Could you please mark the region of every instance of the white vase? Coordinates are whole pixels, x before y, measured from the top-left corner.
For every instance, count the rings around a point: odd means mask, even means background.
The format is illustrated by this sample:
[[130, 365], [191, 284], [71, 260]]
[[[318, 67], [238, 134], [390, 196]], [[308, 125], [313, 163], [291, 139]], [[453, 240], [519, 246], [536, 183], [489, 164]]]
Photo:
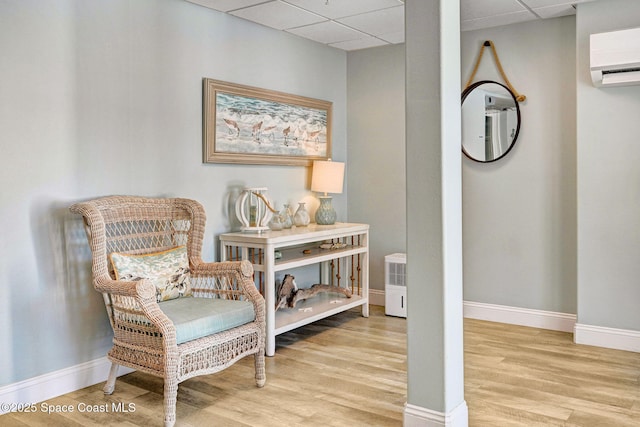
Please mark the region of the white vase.
[[307, 210], [306, 211], [305, 203], [303, 202], [299, 202], [299, 205], [297, 210], [295, 214], [294, 215], [294, 224], [301, 227], [306, 226], [310, 223], [310, 216]]
[[283, 222], [283, 228], [285, 229], [289, 229], [291, 228], [293, 224], [293, 220], [292, 216], [291, 211], [288, 204], [284, 204], [284, 207], [280, 214], [282, 218]]

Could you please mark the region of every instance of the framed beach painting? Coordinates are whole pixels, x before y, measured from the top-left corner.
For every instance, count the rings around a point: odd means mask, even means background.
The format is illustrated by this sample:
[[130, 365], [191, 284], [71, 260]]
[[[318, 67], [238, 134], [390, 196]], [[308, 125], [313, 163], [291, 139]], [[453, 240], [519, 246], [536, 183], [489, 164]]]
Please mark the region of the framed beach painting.
[[332, 106], [331, 102], [205, 78], [203, 82], [203, 162], [209, 163], [264, 164], [310, 166], [314, 160], [325, 160], [331, 157], [331, 132]]

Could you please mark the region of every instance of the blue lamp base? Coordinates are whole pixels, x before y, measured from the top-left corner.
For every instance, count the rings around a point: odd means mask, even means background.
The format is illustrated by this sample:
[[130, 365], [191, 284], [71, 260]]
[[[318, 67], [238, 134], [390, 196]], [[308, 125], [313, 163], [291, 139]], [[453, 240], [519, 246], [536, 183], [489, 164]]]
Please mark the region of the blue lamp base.
[[337, 215], [335, 211], [332, 206], [332, 196], [319, 196], [320, 201], [320, 205], [315, 214], [315, 220], [317, 224], [322, 225], [331, 225], [335, 223]]

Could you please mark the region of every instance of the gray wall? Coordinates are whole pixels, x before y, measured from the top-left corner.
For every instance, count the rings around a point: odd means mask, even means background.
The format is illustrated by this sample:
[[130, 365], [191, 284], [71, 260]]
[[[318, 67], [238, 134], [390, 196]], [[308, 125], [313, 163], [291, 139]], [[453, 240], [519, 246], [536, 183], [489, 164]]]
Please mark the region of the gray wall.
[[406, 251], [406, 211], [405, 146], [405, 112], [404, 79], [405, 63], [404, 44], [349, 52], [347, 56], [348, 137], [349, 180], [347, 185], [349, 190], [348, 208], [350, 221], [370, 223], [370, 288], [384, 291], [384, 255]]
[[[78, 200], [111, 194], [190, 197], [202, 202], [209, 217], [203, 251], [204, 260], [217, 259], [215, 236], [232, 226], [226, 203], [230, 190], [245, 186], [267, 186], [272, 199], [279, 204], [307, 199], [312, 211], [318, 203], [309, 189], [307, 168], [202, 164], [202, 77], [212, 78], [333, 101], [333, 159], [346, 162], [346, 53], [179, 0], [120, 0], [98, 1], [72, 0], [7, 0], [0, 3], [0, 140], [3, 156], [0, 201], [0, 281], [3, 293], [0, 303], [0, 386], [105, 356], [112, 335], [100, 296], [91, 288], [88, 253], [79, 219], [67, 213], [68, 205]], [[347, 188], [343, 194], [333, 196], [339, 221], [347, 220]]]
[[640, 2], [633, 0], [612, 0], [579, 5], [577, 19], [577, 46], [578, 62], [577, 85], [578, 115], [578, 175], [577, 189], [578, 213], [578, 323], [583, 324], [640, 331], [640, 287], [638, 283], [640, 272], [640, 168], [640, 86], [613, 88], [594, 88], [589, 75], [589, 34], [635, 27], [640, 27]]
[[[568, 313], [576, 313], [576, 251], [575, 152], [576, 148], [575, 53], [575, 17], [564, 17], [462, 33], [461, 53], [463, 86], [469, 79], [481, 45], [486, 40], [493, 41], [507, 77], [516, 90], [528, 98], [520, 104], [522, 119], [520, 132], [516, 145], [506, 157], [493, 163], [480, 164], [463, 156], [463, 217], [464, 299], [470, 301]], [[497, 69], [490, 49], [486, 49], [474, 81], [489, 80], [505, 83]]]
[[[464, 299], [470, 301], [570, 313], [576, 313], [576, 303], [575, 110], [575, 17], [567, 17], [461, 33], [462, 85], [469, 78], [480, 46], [486, 38], [494, 41], [508, 77], [518, 91], [529, 97], [521, 106], [523, 121], [517, 145], [507, 157], [493, 164], [478, 164], [464, 157], [462, 161], [463, 195]], [[405, 161], [403, 104], [404, 100], [404, 46], [392, 46], [348, 53], [349, 179], [349, 219], [372, 224], [372, 288], [383, 289], [383, 256], [404, 249], [406, 243], [399, 234], [406, 228], [404, 205], [406, 183], [402, 179]], [[490, 79], [502, 82], [490, 51], [486, 51], [475, 80]]]

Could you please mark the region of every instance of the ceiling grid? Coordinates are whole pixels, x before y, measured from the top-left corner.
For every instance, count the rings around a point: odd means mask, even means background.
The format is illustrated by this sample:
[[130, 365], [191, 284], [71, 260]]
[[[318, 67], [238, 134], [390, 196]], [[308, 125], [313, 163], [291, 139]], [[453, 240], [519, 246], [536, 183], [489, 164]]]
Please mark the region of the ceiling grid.
[[[238, 17], [262, 25], [283, 31], [343, 50], [349, 51], [390, 44], [404, 43], [404, 0], [194, 0], [186, 0], [193, 3]], [[575, 4], [593, 0], [461, 0], [461, 31], [468, 31], [541, 19], [551, 18], [575, 14]]]

